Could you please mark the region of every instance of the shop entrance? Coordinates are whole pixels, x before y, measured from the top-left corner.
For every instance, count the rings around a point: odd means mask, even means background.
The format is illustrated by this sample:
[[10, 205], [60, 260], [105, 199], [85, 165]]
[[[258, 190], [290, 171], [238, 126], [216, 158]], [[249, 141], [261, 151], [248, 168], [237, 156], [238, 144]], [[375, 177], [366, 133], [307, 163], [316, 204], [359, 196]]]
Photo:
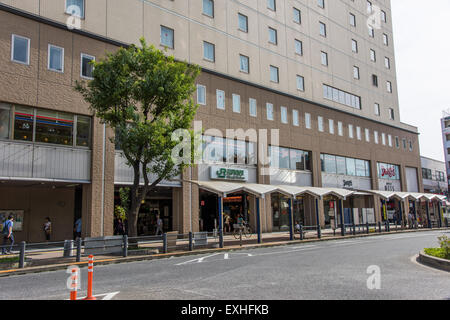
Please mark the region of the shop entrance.
[[[160, 187], [151, 192], [143, 202], [141, 205], [138, 215], [137, 226], [137, 232], [138, 236], [146, 236], [155, 235], [157, 230], [157, 216], [159, 215], [163, 222], [163, 232], [168, 232], [173, 231], [173, 221], [172, 188]], [[119, 190], [121, 188], [116, 188], [115, 193], [114, 206], [121, 205]], [[125, 232], [127, 231], [127, 221], [124, 222]]]
[[[249, 205], [250, 197], [248, 194], [244, 193], [229, 194], [228, 197], [223, 198], [223, 223], [224, 233], [233, 232], [233, 225], [237, 223], [239, 214], [246, 222], [251, 224]], [[210, 232], [219, 228], [218, 213], [218, 196], [214, 194], [204, 191], [200, 191], [200, 230]], [[227, 220], [229, 226], [227, 228]]]

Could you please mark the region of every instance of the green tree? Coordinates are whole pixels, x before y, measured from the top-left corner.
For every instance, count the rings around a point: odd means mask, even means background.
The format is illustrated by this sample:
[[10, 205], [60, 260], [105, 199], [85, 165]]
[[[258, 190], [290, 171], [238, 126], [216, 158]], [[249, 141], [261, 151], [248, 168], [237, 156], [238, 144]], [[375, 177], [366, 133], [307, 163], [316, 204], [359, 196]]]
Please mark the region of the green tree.
[[[77, 82], [76, 89], [90, 105], [95, 115], [114, 130], [116, 134], [112, 141], [121, 148], [129, 166], [133, 168], [134, 178], [130, 194], [130, 206], [128, 212], [128, 224], [130, 236], [137, 236], [137, 220], [140, 207], [147, 194], [163, 180], [169, 180], [180, 174], [189, 163], [180, 164], [172, 159], [172, 149], [181, 142], [172, 138], [172, 133], [179, 129], [187, 130], [193, 138], [191, 126], [198, 106], [194, 103], [193, 94], [196, 90], [195, 81], [200, 72], [199, 67], [182, 62], [175, 61], [173, 57], [146, 44], [145, 40], [141, 39], [141, 47], [133, 45], [127, 48], [120, 48], [116, 53], [107, 53], [106, 57], [97, 62], [92, 62], [94, 66], [93, 80], [87, 82]], [[192, 152], [187, 159], [195, 158]], [[145, 183], [140, 185], [141, 177]], [[179, 155], [185, 158], [187, 155]]]

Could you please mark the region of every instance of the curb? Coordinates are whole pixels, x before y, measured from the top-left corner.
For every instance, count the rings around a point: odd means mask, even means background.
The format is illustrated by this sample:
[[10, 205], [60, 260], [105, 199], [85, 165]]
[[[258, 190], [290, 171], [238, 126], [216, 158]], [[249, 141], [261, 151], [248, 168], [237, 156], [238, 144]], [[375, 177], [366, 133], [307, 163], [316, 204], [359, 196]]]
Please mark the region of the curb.
[[[223, 248], [204, 249], [192, 251], [175, 252], [171, 253], [150, 255], [136, 256], [116, 258], [95, 260], [95, 265], [105, 265], [123, 263], [143, 261], [155, 260], [173, 257], [189, 256], [228, 251], [237, 251], [253, 249], [277, 247], [281, 246], [320, 242], [346, 239], [361, 238], [386, 235], [435, 231], [447, 231], [450, 229], [442, 228], [439, 229], [404, 230], [378, 233], [351, 235], [326, 237], [328, 238], [286, 241], [258, 244], [253, 244], [241, 246], [230, 246]], [[0, 270], [0, 278], [17, 275], [23, 275], [33, 273], [37, 273], [53, 271], [64, 270], [71, 266], [75, 265], [81, 267], [88, 265], [88, 261], [81, 261], [83, 262], [78, 262], [31, 267], [20, 269], [4, 270]], [[450, 263], [448, 271], [450, 271]]]
[[422, 250], [419, 254], [418, 258], [417, 259], [418, 262], [430, 267], [444, 271], [449, 272], [450, 272], [450, 260], [440, 258], [428, 255]]

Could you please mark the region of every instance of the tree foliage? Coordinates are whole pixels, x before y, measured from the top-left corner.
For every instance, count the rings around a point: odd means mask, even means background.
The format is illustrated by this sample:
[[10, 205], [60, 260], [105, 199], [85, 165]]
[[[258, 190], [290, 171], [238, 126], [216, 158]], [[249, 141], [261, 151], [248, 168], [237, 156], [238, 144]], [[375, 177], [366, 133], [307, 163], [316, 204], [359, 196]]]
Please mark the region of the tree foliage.
[[[192, 97], [196, 89], [195, 81], [200, 72], [199, 67], [175, 60], [161, 51], [147, 45], [144, 39], [141, 39], [141, 47], [133, 45], [127, 48], [120, 48], [116, 53], [108, 53], [104, 59], [94, 63], [93, 81], [77, 83], [76, 90], [81, 93], [97, 117], [116, 132], [112, 142], [120, 146], [128, 165], [133, 168], [134, 180], [131, 189], [131, 202], [129, 224], [130, 235], [137, 235], [137, 215], [141, 203], [145, 196], [163, 180], [167, 180], [179, 175], [187, 164], [176, 165], [172, 158], [172, 150], [180, 141], [172, 141], [172, 133], [178, 129], [190, 130], [197, 108]], [[142, 177], [145, 184], [139, 185]]]

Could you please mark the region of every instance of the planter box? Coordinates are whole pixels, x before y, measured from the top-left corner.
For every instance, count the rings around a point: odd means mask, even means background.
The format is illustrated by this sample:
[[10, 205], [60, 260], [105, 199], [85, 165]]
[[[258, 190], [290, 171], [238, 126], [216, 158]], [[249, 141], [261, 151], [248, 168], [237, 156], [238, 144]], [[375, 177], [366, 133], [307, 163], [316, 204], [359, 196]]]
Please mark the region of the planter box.
[[450, 260], [440, 258], [431, 256], [426, 254], [424, 251], [421, 251], [418, 258], [418, 261], [428, 266], [439, 269], [445, 271], [450, 272]]

